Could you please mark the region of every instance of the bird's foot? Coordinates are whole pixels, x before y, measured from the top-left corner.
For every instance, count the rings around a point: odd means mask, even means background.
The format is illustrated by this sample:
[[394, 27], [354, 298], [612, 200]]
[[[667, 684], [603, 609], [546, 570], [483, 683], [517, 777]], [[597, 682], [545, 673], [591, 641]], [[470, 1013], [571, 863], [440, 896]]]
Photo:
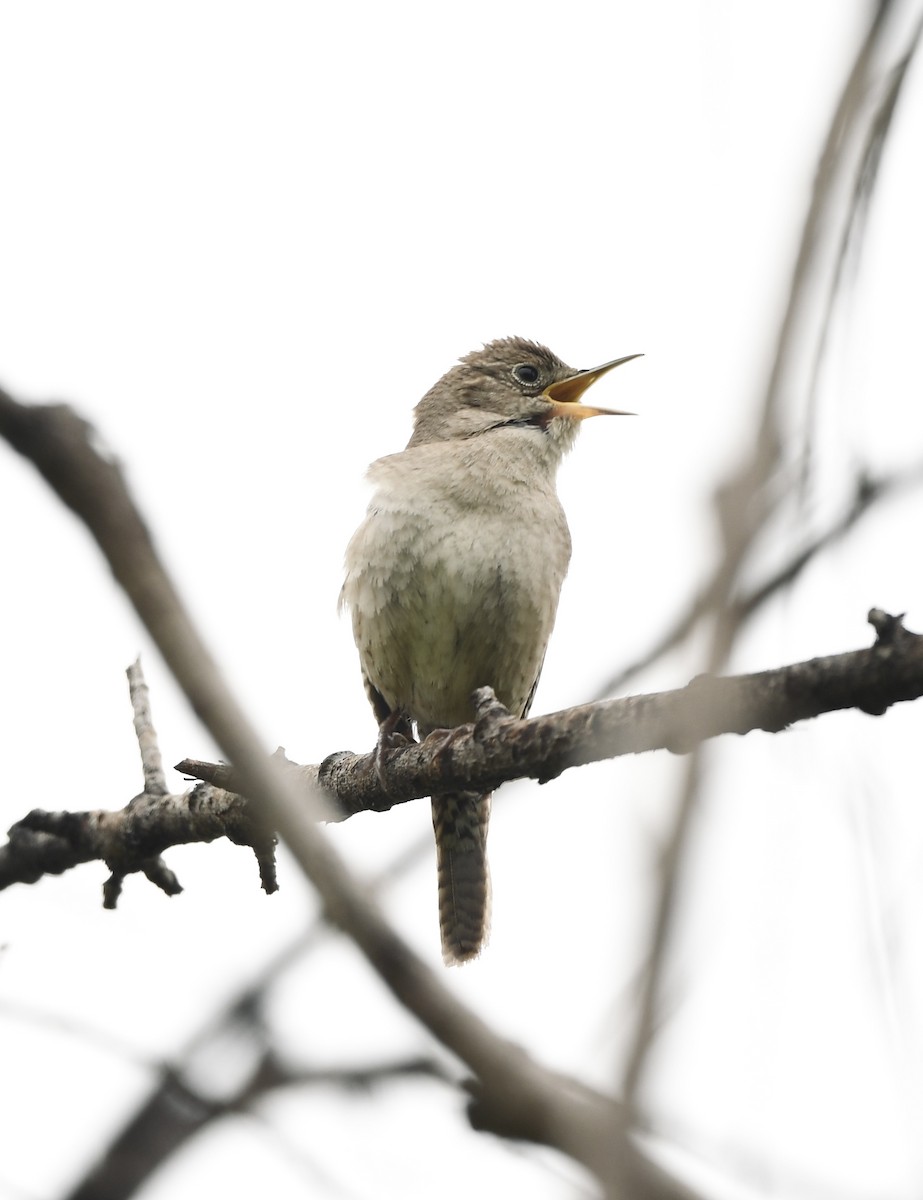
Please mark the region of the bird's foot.
[[389, 790], [386, 779], [386, 768], [388, 759], [394, 751], [401, 749], [414, 742], [411, 725], [408, 717], [400, 709], [391, 711], [379, 727], [379, 732], [373, 759], [373, 763], [381, 789], [388, 794]]
[[433, 729], [424, 740], [423, 745], [431, 748], [433, 763], [441, 768], [445, 754], [452, 746], [456, 742], [469, 735], [470, 735], [471, 725], [463, 725], [447, 729]]
[[497, 697], [493, 689], [489, 687], [483, 687], [476, 690], [471, 697], [476, 717], [474, 732], [475, 741], [487, 741], [504, 724], [515, 722], [516, 718]]

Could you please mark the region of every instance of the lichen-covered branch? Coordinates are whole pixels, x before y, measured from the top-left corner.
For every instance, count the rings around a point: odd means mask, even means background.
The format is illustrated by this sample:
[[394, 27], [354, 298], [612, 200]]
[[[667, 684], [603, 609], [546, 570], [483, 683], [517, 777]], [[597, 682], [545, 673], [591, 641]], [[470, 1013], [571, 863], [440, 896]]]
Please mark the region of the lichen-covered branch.
[[[381, 812], [413, 799], [463, 787], [490, 789], [517, 778], [552, 779], [567, 769], [593, 761], [658, 749], [687, 752], [709, 737], [760, 730], [776, 732], [800, 721], [848, 707], [879, 716], [891, 705], [923, 696], [923, 637], [904, 629], [901, 619], [876, 609], [868, 615], [879, 636], [872, 647], [789, 665], [760, 673], [723, 677], [699, 676], [682, 689], [589, 704], [523, 721], [511, 718], [487, 687], [476, 694], [476, 721], [447, 737], [439, 734], [384, 754], [337, 752], [318, 765], [302, 766], [288, 761], [280, 751], [274, 757], [307, 799], [321, 791], [327, 806], [316, 808], [317, 815], [338, 822], [363, 811]], [[159, 856], [170, 846], [225, 837], [256, 852], [265, 891], [277, 890], [272, 833], [266, 830], [257, 806], [245, 798], [240, 772], [231, 766], [186, 759], [177, 768], [206, 781], [179, 795], [146, 790], [118, 811], [55, 812], [34, 809], [12, 827], [8, 844], [0, 848], [0, 889], [17, 882], [28, 883], [95, 859], [105, 862], [112, 872], [104, 900], [113, 908], [124, 875], [140, 871], [170, 895], [182, 890]], [[148, 713], [139, 723], [136, 697], [146, 693], [137, 663], [131, 676], [138, 734], [149, 756], [155, 737]]]
[[256, 854], [263, 888], [269, 893], [277, 890], [274, 853], [275, 839], [255, 817], [254, 809], [244, 797], [207, 784], [176, 794], [168, 793], [158, 741], [152, 718], [148, 691], [139, 659], [127, 671], [136, 735], [141, 753], [144, 789], [121, 810], [57, 811], [34, 809], [9, 829], [9, 843], [0, 847], [0, 890], [14, 883], [34, 883], [47, 874], [59, 874], [79, 864], [97, 860], [104, 862], [112, 873], [103, 885], [104, 908], [115, 909], [126, 875], [139, 872], [168, 895], [180, 894], [183, 887], [160, 855], [172, 845], [211, 841], [224, 836], [238, 844], [250, 846]]
[[[321, 786], [328, 802], [327, 820], [342, 820], [362, 811], [383, 811], [412, 799], [461, 788], [488, 790], [523, 776], [546, 782], [572, 767], [617, 756], [661, 749], [686, 753], [706, 739], [729, 733], [743, 734], [756, 730], [777, 732], [795, 723], [849, 707], [878, 716], [893, 704], [923, 696], [923, 637], [905, 630], [900, 619], [873, 608], [868, 618], [879, 634], [873, 647], [801, 662], [758, 673], [721, 677], [700, 676], [678, 690], [589, 704], [526, 720], [510, 718], [488, 688], [476, 693], [477, 720], [446, 737], [436, 732], [424, 742], [386, 752], [383, 761], [374, 753], [334, 753], [317, 766], [286, 765], [308, 790]], [[240, 785], [239, 775], [232, 767], [186, 759], [177, 768], [231, 790]]]
[[[252, 845], [256, 838], [246, 799], [206, 784], [182, 793], [161, 795], [140, 794], [120, 810], [56, 811], [33, 809], [9, 829], [9, 842], [0, 848], [0, 890], [16, 883], [34, 883], [45, 874], [59, 874], [80, 864], [96, 860], [104, 862], [113, 874], [106, 886], [105, 907], [114, 907], [124, 876], [140, 871], [170, 896], [183, 889], [159, 856], [172, 845], [211, 841], [223, 836], [241, 844]], [[277, 887], [274, 877], [263, 881], [266, 892], [273, 892]]]

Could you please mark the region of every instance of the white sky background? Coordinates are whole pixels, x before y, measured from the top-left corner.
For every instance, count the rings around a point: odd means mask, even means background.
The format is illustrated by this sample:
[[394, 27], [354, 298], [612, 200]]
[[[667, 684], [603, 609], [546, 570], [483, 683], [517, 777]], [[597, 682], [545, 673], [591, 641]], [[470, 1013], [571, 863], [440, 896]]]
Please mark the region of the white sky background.
[[[6, 3], [0, 13], [0, 382], [20, 398], [74, 402], [118, 455], [191, 605], [267, 740], [303, 762], [375, 739], [347, 623], [336, 615], [343, 549], [364, 508], [366, 463], [405, 444], [413, 404], [459, 354], [511, 332], [541, 340], [577, 367], [642, 350], [647, 356], [601, 383], [598, 401], [638, 411], [637, 420], [589, 423], [560, 479], [576, 547], [535, 711], [586, 700], [610, 671], [649, 642], [711, 561], [710, 489], [749, 438], [821, 138], [865, 18], [864, 6], [833, 1], [661, 3], [398, 5]], [[645, 1095], [664, 1136], [712, 1170], [711, 1194], [913, 1198], [923, 1183], [923, 913], [917, 705], [879, 719], [834, 715], [781, 736], [725, 740], [713, 753], [717, 773], [698, 831], [667, 1025]], [[56, 1197], [122, 1123], [150, 1082], [143, 1065], [35, 1021], [35, 1014], [102, 1030], [144, 1060], [175, 1055], [234, 980], [243, 981], [300, 927], [315, 903], [283, 854], [281, 893], [264, 898], [248, 852], [223, 844], [168, 852], [186, 892], [171, 901], [132, 877], [114, 914], [101, 911], [99, 863], [0, 899], [1, 1197]], [[491, 828], [495, 926], [488, 952], [449, 980], [474, 1006], [548, 1062], [610, 1086], [631, 1031], [630, 989], [645, 941], [651, 866], [679, 775], [679, 760], [650, 755], [505, 789]], [[166, 761], [215, 756], [88, 541], [23, 462], [0, 450], [0, 539], [5, 567], [0, 685], [5, 827], [33, 808], [121, 807], [141, 786], [123, 671], [141, 648]], [[180, 1200], [208, 1188], [333, 1196], [467, 1196], [475, 1189], [553, 1197], [573, 1193], [521, 1153], [466, 1132], [458, 1102], [441, 1089], [407, 1085], [363, 1099], [289, 1096], [262, 1108], [320, 1174], [313, 1177], [254, 1121], [216, 1129], [143, 1194]], [[919, 459], [922, 87], [918, 63], [897, 116], [855, 295], [839, 328], [822, 395], [816, 520], [834, 512], [856, 461], [883, 469]], [[908, 627], [921, 629], [918, 498], [884, 508], [756, 625], [734, 664], [747, 670], [867, 644], [869, 606], [908, 612]], [[310, 1063], [360, 1063], [417, 1051], [421, 1040], [350, 950], [332, 938], [280, 990], [272, 1014], [289, 1049]], [[379, 870], [429, 826], [422, 802], [331, 829], [335, 845], [363, 874]], [[434, 868], [428, 856], [385, 899], [402, 934], [438, 964]], [[643, 690], [684, 684], [698, 664], [688, 655], [642, 680]]]

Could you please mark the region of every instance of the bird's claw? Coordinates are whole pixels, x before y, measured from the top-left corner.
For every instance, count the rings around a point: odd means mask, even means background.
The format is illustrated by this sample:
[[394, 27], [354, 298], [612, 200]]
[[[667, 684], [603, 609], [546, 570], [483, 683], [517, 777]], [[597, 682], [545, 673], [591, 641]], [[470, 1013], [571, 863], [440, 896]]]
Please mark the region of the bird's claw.
[[373, 757], [373, 764], [380, 786], [384, 792], [389, 793], [386, 777], [386, 768], [388, 759], [393, 752], [412, 744], [414, 740], [410, 723], [405, 713], [398, 709], [392, 711], [380, 725], [378, 737]]
[[446, 753], [454, 743], [470, 733], [470, 725], [464, 725], [447, 729], [436, 729], [431, 731], [425, 740], [424, 744], [432, 744], [432, 760], [437, 766], [441, 765], [441, 761]]
[[487, 740], [500, 727], [506, 723], [516, 721], [515, 717], [498, 698], [491, 687], [483, 687], [476, 690], [471, 697], [476, 716], [474, 732], [475, 739], [479, 741]]

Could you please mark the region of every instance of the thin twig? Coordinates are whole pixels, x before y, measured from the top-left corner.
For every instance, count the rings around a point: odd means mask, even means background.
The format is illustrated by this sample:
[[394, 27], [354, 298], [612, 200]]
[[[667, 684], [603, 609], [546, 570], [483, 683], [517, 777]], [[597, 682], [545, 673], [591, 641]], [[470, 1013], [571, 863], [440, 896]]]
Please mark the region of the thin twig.
[[145, 681], [139, 657], [127, 670], [131, 703], [134, 715], [134, 726], [140, 749], [144, 781], [144, 792], [150, 796], [167, 794], [167, 784], [156, 731], [153, 725], [150, 703], [149, 690]]

